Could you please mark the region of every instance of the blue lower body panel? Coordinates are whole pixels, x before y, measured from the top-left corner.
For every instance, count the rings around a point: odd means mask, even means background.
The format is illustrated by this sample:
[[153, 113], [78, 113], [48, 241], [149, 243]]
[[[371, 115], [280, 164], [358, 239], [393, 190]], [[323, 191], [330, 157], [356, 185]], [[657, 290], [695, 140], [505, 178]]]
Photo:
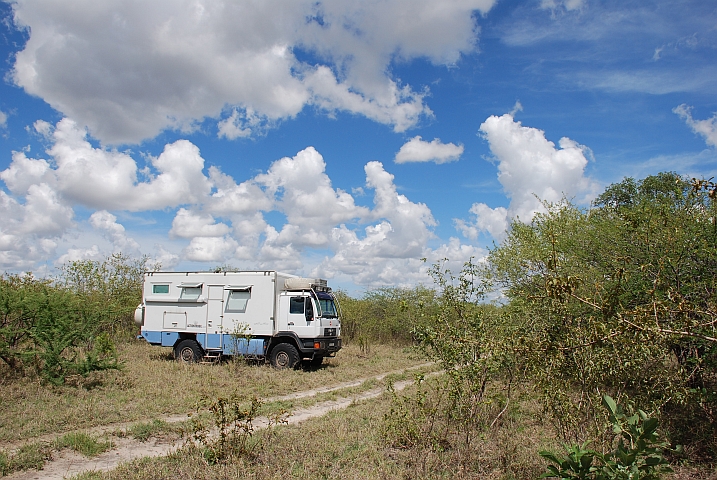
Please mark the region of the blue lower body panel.
[[[201, 333], [196, 335], [196, 341], [200, 344], [203, 349], [210, 351], [220, 351], [225, 355], [264, 356], [268, 340], [264, 338], [238, 338], [230, 334], [205, 334]], [[180, 338], [180, 332], [154, 331], [150, 331], [142, 330], [141, 335], [147, 342], [153, 345], [157, 345], [173, 347]], [[183, 333], [183, 338], [187, 338], [187, 333]]]
[[224, 335], [224, 342], [223, 354], [228, 355], [259, 356], [263, 356], [265, 352], [266, 340], [259, 338], [253, 338], [249, 339], [236, 337], [231, 335]]

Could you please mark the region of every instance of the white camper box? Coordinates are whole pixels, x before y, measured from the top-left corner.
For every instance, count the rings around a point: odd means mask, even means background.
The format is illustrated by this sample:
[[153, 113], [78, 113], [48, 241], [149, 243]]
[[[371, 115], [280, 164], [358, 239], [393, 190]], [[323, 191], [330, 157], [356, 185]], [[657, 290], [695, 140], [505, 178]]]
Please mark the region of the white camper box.
[[238, 272], [147, 272], [144, 276], [142, 304], [135, 311], [135, 321], [141, 328], [141, 336], [152, 345], [173, 347], [175, 358], [180, 361], [193, 362], [206, 358], [217, 358], [223, 355], [239, 355], [269, 359], [276, 368], [296, 367], [302, 359], [319, 365], [325, 356], [333, 356], [341, 347], [340, 324], [334, 296], [324, 280], [303, 278], [274, 271], [242, 271]]

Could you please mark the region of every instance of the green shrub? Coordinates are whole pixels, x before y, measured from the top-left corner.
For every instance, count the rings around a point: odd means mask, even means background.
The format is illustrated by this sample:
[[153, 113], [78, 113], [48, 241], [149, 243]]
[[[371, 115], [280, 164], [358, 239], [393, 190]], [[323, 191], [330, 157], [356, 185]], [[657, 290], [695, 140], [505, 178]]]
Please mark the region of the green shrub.
[[[212, 400], [206, 397], [202, 398], [195, 407], [196, 413], [191, 416], [191, 434], [188, 445], [193, 449], [198, 448], [207, 463], [211, 465], [229, 462], [238, 457], [249, 457], [257, 450], [262, 448], [271, 437], [275, 426], [286, 422], [287, 412], [282, 410], [268, 417], [268, 422], [261, 437], [254, 438], [257, 413], [262, 403], [255, 397], [249, 399], [236, 395], [226, 398], [222, 397]], [[202, 419], [202, 413], [210, 413], [212, 425], [207, 425]]]
[[603, 399], [603, 403], [608, 412], [614, 438], [614, 449], [606, 454], [587, 449], [587, 444], [566, 446], [567, 455], [559, 456], [551, 452], [541, 451], [540, 455], [551, 463], [541, 478], [557, 478], [569, 480], [658, 480], [662, 473], [672, 472], [662, 452], [670, 445], [666, 442], [660, 441], [657, 431], [659, 421], [655, 418], [650, 418], [643, 410], [627, 413], [607, 394]]

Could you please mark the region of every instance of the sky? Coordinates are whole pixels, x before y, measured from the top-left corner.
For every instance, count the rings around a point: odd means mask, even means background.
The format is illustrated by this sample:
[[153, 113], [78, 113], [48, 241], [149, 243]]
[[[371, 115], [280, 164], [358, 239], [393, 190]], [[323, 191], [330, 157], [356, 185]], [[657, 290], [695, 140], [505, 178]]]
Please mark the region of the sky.
[[116, 252], [160, 263], [165, 270], [194, 271], [226, 266], [243, 269], [274, 270], [328, 279], [331, 285], [355, 294], [376, 287], [430, 284], [427, 267], [443, 259], [455, 271], [471, 257], [478, 261], [503, 240], [510, 221], [530, 222], [543, 203], [567, 199], [584, 208], [609, 184], [670, 170], [697, 179], [717, 176], [717, 3], [713, 1], [479, 0], [269, 0], [257, 1], [185, 0], [62, 0], [0, 2], [0, 225], [0, 272], [54, 275], [66, 261], [103, 259]]

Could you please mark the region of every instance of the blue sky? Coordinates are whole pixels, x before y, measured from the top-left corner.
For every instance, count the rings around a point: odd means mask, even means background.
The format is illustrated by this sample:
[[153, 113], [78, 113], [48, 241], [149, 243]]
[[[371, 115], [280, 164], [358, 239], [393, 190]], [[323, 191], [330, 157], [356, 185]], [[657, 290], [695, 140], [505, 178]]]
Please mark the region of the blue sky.
[[0, 93], [0, 270], [51, 274], [65, 261], [103, 258], [114, 252], [148, 256], [168, 269], [199, 270], [225, 264], [248, 269], [274, 269], [330, 279], [333, 285], [355, 292], [378, 286], [427, 284], [426, 265], [447, 257], [454, 268], [470, 257], [481, 258], [494, 242], [500, 242], [510, 220], [529, 221], [541, 207], [539, 200], [558, 201], [563, 195], [584, 206], [610, 183], [669, 170], [688, 176], [710, 178], [717, 170], [717, 3], [701, 1], [610, 1], [574, 0], [494, 1], [355, 0], [238, 2], [37, 0], [0, 3], [3, 81]]

